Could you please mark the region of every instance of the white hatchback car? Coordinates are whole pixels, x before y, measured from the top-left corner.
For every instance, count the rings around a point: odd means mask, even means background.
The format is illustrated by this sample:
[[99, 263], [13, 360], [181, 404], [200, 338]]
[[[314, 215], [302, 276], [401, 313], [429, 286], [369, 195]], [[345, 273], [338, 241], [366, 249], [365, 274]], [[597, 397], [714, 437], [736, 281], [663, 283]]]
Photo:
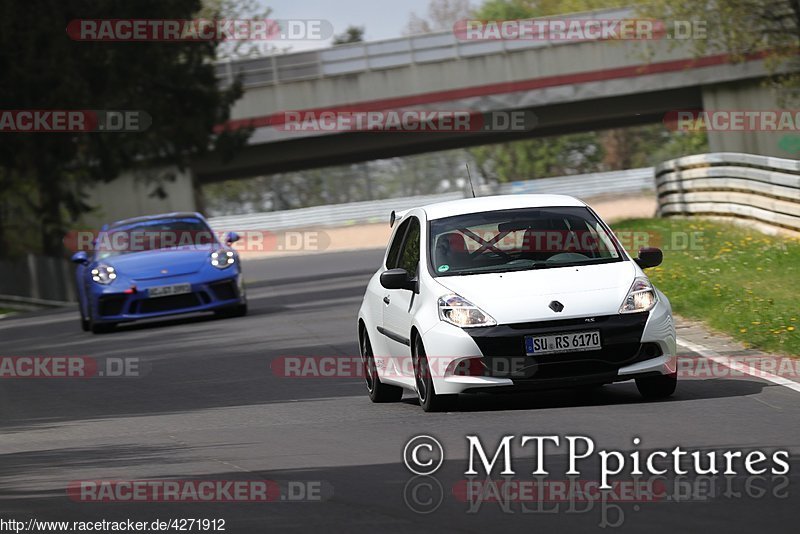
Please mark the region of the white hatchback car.
[[358, 316], [358, 333], [369, 395], [374, 402], [398, 401], [404, 388], [416, 392], [424, 411], [451, 409], [459, 393], [589, 386], [634, 379], [641, 394], [649, 399], [670, 396], [676, 388], [676, 335], [668, 299], [650, 283], [642, 269], [662, 263], [661, 250], [643, 247], [635, 259], [630, 257], [607, 225], [582, 201], [562, 195], [509, 195], [466, 199], [429, 205], [392, 215], [393, 233], [382, 265], [369, 282]]

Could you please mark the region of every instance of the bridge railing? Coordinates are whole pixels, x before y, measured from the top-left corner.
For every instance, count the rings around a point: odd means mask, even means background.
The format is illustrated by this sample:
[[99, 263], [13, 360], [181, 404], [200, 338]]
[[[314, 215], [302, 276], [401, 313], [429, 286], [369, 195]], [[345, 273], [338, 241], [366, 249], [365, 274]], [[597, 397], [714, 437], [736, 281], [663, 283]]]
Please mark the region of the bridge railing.
[[764, 224], [800, 231], [800, 161], [794, 160], [738, 153], [712, 153], [685, 157], [665, 162], [657, 166], [655, 171], [660, 216], [696, 215], [738, 218]]
[[[553, 39], [479, 40], [460, 40], [452, 30], [446, 30], [397, 38], [340, 45], [325, 49], [273, 55], [263, 57], [221, 61], [216, 64], [217, 76], [223, 84], [231, 84], [236, 76], [241, 76], [244, 87], [267, 85], [340, 75], [373, 70], [387, 69], [424, 63], [444, 61], [475, 56], [512, 52], [517, 50], [574, 44], [576, 40]], [[564, 15], [571, 20], [599, 19], [616, 20], [633, 17], [635, 13], [632, 8], [616, 8]]]
[[[468, 194], [466, 188], [462, 191], [434, 195], [407, 197], [304, 208], [272, 212], [214, 217], [208, 220], [214, 230], [266, 230], [275, 231], [293, 228], [306, 228], [324, 226], [340, 226], [365, 223], [387, 222], [392, 210], [400, 211], [432, 203], [465, 198]], [[513, 182], [492, 186], [479, 187], [476, 191], [477, 195], [534, 193], [541, 194], [563, 194], [585, 198], [611, 193], [631, 193], [654, 190], [653, 167], [636, 169]]]

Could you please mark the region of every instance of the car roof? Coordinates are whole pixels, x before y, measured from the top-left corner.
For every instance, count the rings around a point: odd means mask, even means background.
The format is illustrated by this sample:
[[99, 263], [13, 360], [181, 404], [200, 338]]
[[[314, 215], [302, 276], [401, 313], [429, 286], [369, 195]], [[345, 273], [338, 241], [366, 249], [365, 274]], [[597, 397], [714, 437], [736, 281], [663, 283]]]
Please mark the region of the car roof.
[[443, 218], [457, 215], [511, 209], [541, 207], [586, 207], [585, 203], [573, 197], [565, 195], [543, 194], [510, 194], [471, 198], [442, 202], [426, 205], [421, 207], [425, 212], [429, 220]]
[[120, 220], [107, 225], [104, 228], [110, 229], [142, 222], [155, 221], [163, 219], [197, 218], [201, 220], [205, 220], [201, 214], [196, 212], [172, 212], [170, 213], [166, 213], [142, 216]]

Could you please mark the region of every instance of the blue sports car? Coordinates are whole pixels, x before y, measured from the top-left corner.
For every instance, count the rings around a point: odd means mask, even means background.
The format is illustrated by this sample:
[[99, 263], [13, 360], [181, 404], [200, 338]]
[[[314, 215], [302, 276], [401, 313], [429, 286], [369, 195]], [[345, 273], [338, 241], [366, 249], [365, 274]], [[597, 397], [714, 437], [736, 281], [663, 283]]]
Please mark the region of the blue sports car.
[[81, 249], [72, 256], [72, 261], [77, 264], [76, 276], [82, 329], [96, 333], [112, 330], [118, 323], [190, 312], [211, 311], [223, 316], [244, 316], [247, 312], [247, 303], [239, 255], [230, 245], [240, 238], [235, 232], [229, 232], [220, 241], [201, 214], [195, 213], [170, 213], [122, 220], [103, 227], [93, 240], [90, 252]]

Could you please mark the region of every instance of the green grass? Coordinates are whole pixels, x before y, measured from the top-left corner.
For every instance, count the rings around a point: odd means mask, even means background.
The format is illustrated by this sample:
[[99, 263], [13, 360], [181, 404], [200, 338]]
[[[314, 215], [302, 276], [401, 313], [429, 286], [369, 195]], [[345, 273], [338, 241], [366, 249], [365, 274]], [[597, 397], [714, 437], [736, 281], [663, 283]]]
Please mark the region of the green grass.
[[[648, 276], [669, 298], [675, 313], [684, 317], [702, 320], [712, 328], [731, 335], [749, 347], [796, 356], [800, 355], [800, 239], [782, 236], [768, 236], [756, 231], [728, 224], [697, 219], [643, 219], [622, 221], [612, 226], [630, 252], [635, 253], [625, 240], [624, 231], [648, 231], [651, 246], [661, 246], [664, 250], [664, 261], [661, 266], [647, 270]], [[689, 236], [695, 237], [692, 246], [670, 246], [684, 244]]]

